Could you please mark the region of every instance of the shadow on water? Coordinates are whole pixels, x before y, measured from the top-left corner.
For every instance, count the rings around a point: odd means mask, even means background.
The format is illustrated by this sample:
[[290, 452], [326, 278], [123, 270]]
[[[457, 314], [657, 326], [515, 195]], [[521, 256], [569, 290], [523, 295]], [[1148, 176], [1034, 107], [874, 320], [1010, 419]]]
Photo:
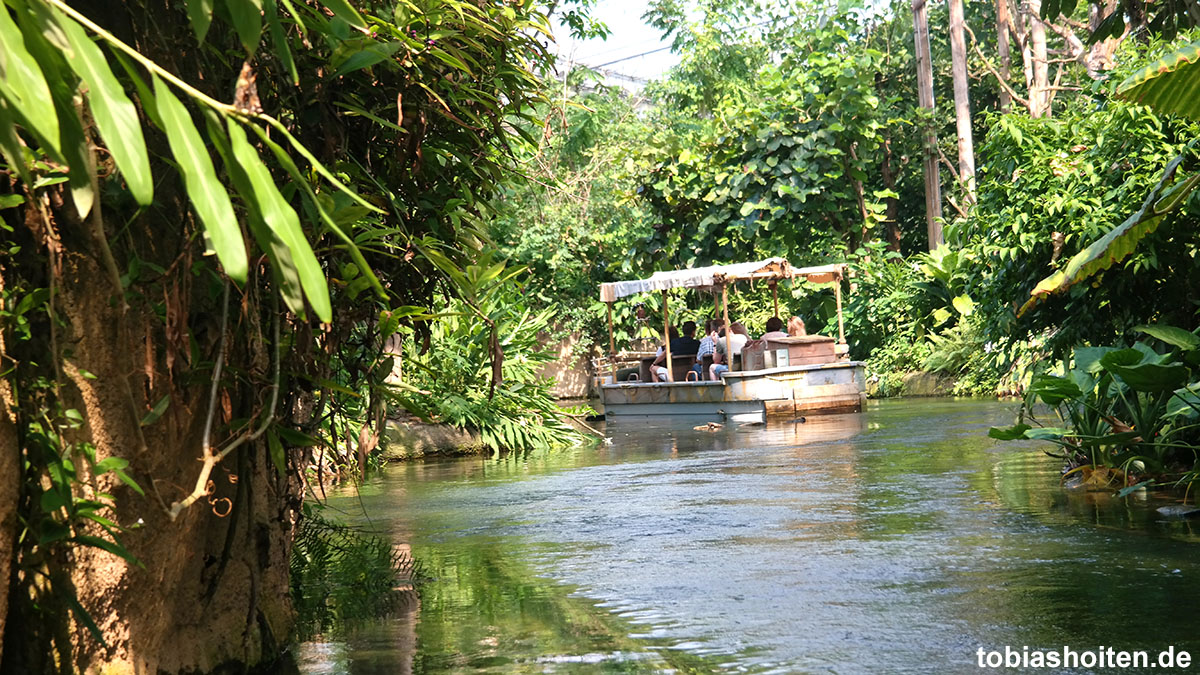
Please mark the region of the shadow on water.
[[1161, 499], [1140, 494], [1124, 499], [1060, 489], [1057, 462], [1030, 445], [998, 444], [985, 436], [988, 426], [1010, 423], [1013, 407], [995, 402], [910, 400], [873, 403], [865, 413], [756, 427], [731, 426], [710, 433], [683, 422], [610, 425], [611, 445], [492, 459], [472, 458], [408, 463], [391, 467], [354, 494], [330, 500], [354, 521], [360, 504], [395, 541], [408, 543], [429, 578], [412, 610], [296, 646], [301, 673], [582, 672], [957, 672], [975, 668], [975, 649], [1013, 646], [1156, 649], [1171, 645], [1200, 654], [1194, 599], [1200, 596], [1197, 538], [1188, 522], [1163, 522], [1154, 512]]

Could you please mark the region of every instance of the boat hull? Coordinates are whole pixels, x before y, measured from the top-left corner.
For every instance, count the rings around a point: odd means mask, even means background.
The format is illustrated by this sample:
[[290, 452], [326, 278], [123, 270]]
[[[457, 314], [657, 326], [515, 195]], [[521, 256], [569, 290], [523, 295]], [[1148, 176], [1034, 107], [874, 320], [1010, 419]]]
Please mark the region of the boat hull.
[[768, 418], [794, 418], [799, 416], [859, 412], [866, 398], [863, 362], [843, 362], [795, 366], [740, 372], [727, 372], [723, 382], [633, 383], [605, 384], [600, 387], [600, 402], [607, 418], [663, 416], [689, 416], [717, 421], [764, 421]]

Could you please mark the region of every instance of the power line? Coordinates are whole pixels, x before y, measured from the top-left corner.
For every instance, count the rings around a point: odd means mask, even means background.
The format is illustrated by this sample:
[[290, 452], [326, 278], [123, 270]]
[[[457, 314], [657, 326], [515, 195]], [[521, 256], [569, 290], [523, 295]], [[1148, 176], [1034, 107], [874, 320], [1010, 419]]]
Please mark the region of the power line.
[[669, 46], [665, 46], [652, 50], [600, 64], [593, 66], [588, 66], [594, 69], [598, 69], [607, 66], [659, 52], [669, 50], [673, 47]]

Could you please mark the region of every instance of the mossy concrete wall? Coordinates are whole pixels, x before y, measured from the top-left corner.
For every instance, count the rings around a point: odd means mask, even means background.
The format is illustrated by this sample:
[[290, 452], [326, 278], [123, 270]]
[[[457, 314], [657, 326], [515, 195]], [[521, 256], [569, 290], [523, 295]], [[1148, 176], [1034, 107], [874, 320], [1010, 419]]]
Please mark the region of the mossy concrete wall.
[[426, 424], [414, 418], [406, 418], [397, 420], [389, 420], [381, 445], [382, 458], [386, 461], [397, 461], [437, 455], [460, 455], [481, 454], [488, 450], [477, 435], [448, 425]]
[[893, 379], [890, 387], [881, 386], [884, 382], [878, 377], [870, 377], [867, 382], [867, 393], [869, 398], [902, 397], [941, 397], [954, 395], [956, 380], [952, 377], [940, 374], [919, 371], [901, 374], [898, 385]]

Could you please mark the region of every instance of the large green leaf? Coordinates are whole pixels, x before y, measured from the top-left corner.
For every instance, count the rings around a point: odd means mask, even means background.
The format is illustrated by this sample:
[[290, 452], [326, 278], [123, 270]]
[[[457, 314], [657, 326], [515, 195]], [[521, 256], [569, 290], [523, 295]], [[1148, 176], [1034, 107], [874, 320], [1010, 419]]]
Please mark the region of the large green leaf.
[[1180, 328], [1162, 325], [1145, 325], [1135, 327], [1135, 330], [1156, 338], [1165, 343], [1186, 351], [1192, 351], [1200, 349], [1200, 338], [1193, 333]]
[[278, 10], [274, 0], [264, 0], [264, 15], [268, 23], [272, 42], [276, 55], [286, 70], [294, 86], [299, 86], [299, 74], [284, 30], [280, 21]]
[[185, 0], [189, 19], [193, 30], [199, 42], [203, 42], [211, 24], [214, 7], [214, 0]]
[[16, 133], [14, 120], [8, 109], [9, 102], [0, 96], [0, 153], [8, 164], [27, 185], [32, 183], [28, 167], [25, 161], [22, 146]]
[[1033, 379], [1028, 389], [1028, 394], [1038, 398], [1048, 405], [1055, 406], [1064, 401], [1081, 397], [1083, 393], [1076, 383], [1071, 380], [1061, 377], [1046, 375], [1040, 375]]
[[257, 48], [262, 32], [262, 0], [226, 0], [226, 6], [231, 20], [242, 44], [248, 54], [252, 54]]
[[1160, 113], [1177, 114], [1195, 120], [1200, 120], [1200, 39], [1170, 53], [1158, 60], [1140, 69], [1125, 79], [1117, 89], [1117, 96], [1150, 107]]
[[287, 152], [270, 138], [264, 130], [255, 125], [251, 127], [259, 136], [264, 145], [270, 149], [279, 163], [305, 192], [318, 214], [319, 219], [346, 244], [352, 258], [362, 272], [371, 279], [371, 284], [381, 299], [387, 299], [386, 292], [353, 239], [340, 228], [321, 203], [316, 194]]
[[153, 202], [153, 184], [146, 147], [137, 111], [110, 69], [102, 52], [96, 44], [90, 40], [82, 27], [74, 21], [60, 14], [57, 18], [58, 23], [70, 44], [71, 50], [63, 51], [71, 68], [89, 87], [88, 99], [97, 128], [114, 160], [125, 178], [131, 192], [139, 204], [148, 205]]
[[1118, 349], [1111, 347], [1076, 347], [1073, 352], [1074, 368], [1081, 371], [1094, 375], [1102, 370], [1100, 360], [1104, 355]]
[[26, 48], [23, 36], [6, 8], [0, 4], [0, 81], [0, 96], [8, 102], [10, 113], [45, 145], [44, 150], [60, 159], [57, 148], [60, 133], [58, 119], [46, 80], [36, 60]]
[[217, 177], [207, 149], [186, 108], [160, 79], [155, 76], [153, 84], [158, 115], [162, 121], [172, 153], [181, 170], [189, 197], [207, 232], [218, 257], [229, 277], [240, 283], [246, 280], [248, 272], [248, 262], [244, 244], [228, 193]]
[[1018, 311], [1018, 317], [1052, 294], [1062, 292], [1074, 285], [1110, 267], [1130, 254], [1144, 237], [1155, 231], [1166, 216], [1182, 204], [1200, 182], [1200, 174], [1192, 174], [1177, 182], [1172, 183], [1177, 169], [1192, 151], [1196, 141], [1192, 141], [1182, 154], [1168, 163], [1158, 184], [1148, 195], [1141, 208], [1124, 222], [1077, 254], [1069, 261], [1065, 268], [1039, 282], [1032, 292], [1030, 297]]
[[270, 269], [278, 291], [289, 309], [303, 319], [306, 315], [307, 307], [305, 303], [302, 283], [288, 247], [266, 224], [261, 217], [261, 210], [256, 204], [254, 188], [239, 162], [235, 160], [222, 123], [222, 117], [213, 111], [204, 111], [209, 138], [221, 157], [235, 189], [247, 203], [247, 223], [253, 236], [261, 248], [268, 253], [271, 261]]
[[1023, 423], [1019, 423], [1009, 428], [993, 427], [989, 429], [988, 436], [992, 438], [1005, 441], [1023, 439], [1025, 438], [1025, 433], [1032, 428], [1028, 425]]
[[1163, 364], [1136, 349], [1124, 349], [1105, 354], [1100, 361], [1104, 368], [1118, 377], [1133, 390], [1149, 392], [1172, 391], [1183, 386], [1188, 380], [1189, 370], [1181, 364]]
[[322, 4], [334, 13], [338, 18], [355, 27], [365, 29], [367, 24], [361, 15], [347, 0], [323, 0]]
[[266, 167], [255, 150], [248, 142], [244, 130], [238, 122], [230, 119], [227, 126], [233, 155], [252, 185], [256, 205], [263, 220], [272, 231], [288, 247], [297, 270], [306, 295], [314, 310], [322, 322], [328, 323], [332, 321], [332, 309], [325, 275], [301, 228], [299, 217], [279, 191]]

